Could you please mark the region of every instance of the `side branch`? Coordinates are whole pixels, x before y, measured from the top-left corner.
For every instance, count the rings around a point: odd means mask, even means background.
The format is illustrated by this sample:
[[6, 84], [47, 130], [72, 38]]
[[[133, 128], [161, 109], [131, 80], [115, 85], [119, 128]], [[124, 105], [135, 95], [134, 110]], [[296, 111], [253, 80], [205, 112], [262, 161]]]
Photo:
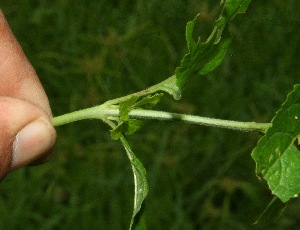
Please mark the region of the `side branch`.
[[[190, 115], [160, 111], [150, 110], [140, 110], [136, 109], [129, 112], [129, 118], [146, 119], [158, 120], [177, 121], [181, 121], [193, 124], [208, 126], [223, 128], [232, 129], [242, 131], [252, 131], [265, 132], [270, 126], [271, 128], [271, 123], [242, 122], [238, 121], [226, 120]], [[119, 109], [114, 109], [108, 108], [104, 106], [97, 106], [95, 107], [77, 111], [53, 118], [52, 122], [54, 126], [57, 126], [80, 120], [87, 119], [115, 120], [115, 118], [119, 118]]]
[[[133, 110], [129, 112], [129, 117], [132, 118], [149, 119], [158, 120], [177, 121], [181, 121], [193, 124], [208, 126], [223, 128], [232, 129], [242, 131], [254, 131], [265, 132], [270, 126], [271, 128], [271, 123], [244, 122], [228, 120], [217, 119], [213, 118], [203, 117], [192, 115], [183, 114], [166, 112], [162, 111], [148, 110]], [[114, 110], [106, 110], [105, 114], [109, 116], [119, 116], [118, 110], [112, 109]]]

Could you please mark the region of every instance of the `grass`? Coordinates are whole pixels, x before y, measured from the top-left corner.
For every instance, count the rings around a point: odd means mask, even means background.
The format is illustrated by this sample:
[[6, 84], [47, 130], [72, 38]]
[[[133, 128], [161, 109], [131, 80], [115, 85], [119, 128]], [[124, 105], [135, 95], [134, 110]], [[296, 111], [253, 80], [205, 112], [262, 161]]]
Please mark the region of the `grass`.
[[[206, 37], [219, 9], [218, 1], [175, 0], [171, 1], [144, 1], [138, 0], [110, 1], [98, 0], [80, 1], [58, 0], [50, 1], [34, 0], [14, 1], [2, 0], [0, 5], [25, 52], [35, 68], [47, 92], [54, 116], [102, 103], [107, 100], [140, 90], [158, 82], [173, 74], [175, 68], [186, 51], [184, 36], [186, 23], [201, 11], [199, 30]], [[258, 139], [258, 134], [195, 126], [185, 124], [147, 121], [139, 133], [129, 137], [129, 141], [148, 171], [150, 190], [146, 203], [148, 229], [249, 229], [272, 198], [266, 184], [255, 176], [255, 166], [250, 154]], [[111, 140], [106, 126], [98, 121], [83, 121], [57, 128], [58, 136], [55, 156], [46, 164], [36, 167], [25, 168], [10, 174], [0, 185], [0, 229], [53, 229], [127, 229], [132, 211], [133, 191], [132, 172], [124, 151], [119, 143]], [[298, 10], [300, 2], [295, 0], [275, 0], [271, 1], [253, 1], [247, 14], [241, 16], [230, 26], [234, 38], [231, 48], [223, 64], [208, 76], [194, 79], [188, 86], [181, 101], [175, 102], [169, 97], [164, 98], [158, 109], [233, 120], [268, 122], [285, 99], [286, 95], [299, 80], [298, 64], [300, 39]], [[276, 218], [255, 228], [294, 229], [300, 224], [299, 212], [300, 206], [299, 200], [295, 199], [290, 203], [281, 219]]]

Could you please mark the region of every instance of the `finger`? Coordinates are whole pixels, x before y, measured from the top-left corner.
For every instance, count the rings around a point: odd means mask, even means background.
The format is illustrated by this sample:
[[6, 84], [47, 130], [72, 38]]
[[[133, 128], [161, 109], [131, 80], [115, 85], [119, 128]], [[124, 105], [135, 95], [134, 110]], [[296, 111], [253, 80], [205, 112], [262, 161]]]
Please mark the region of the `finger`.
[[19, 44], [11, 31], [7, 22], [1, 10], [0, 11], [0, 79], [0, 96], [6, 96], [18, 98], [23, 99], [29, 101], [43, 109], [51, 116], [51, 111], [47, 97], [34, 69], [27, 59]]
[[10, 171], [26, 165], [40, 158], [42, 153], [46, 153], [54, 145], [56, 134], [47, 113], [42, 109], [29, 102], [19, 99], [7, 97], [0, 97], [0, 147], [0, 178], [2, 178]]
[[0, 178], [4, 177], [8, 171], [19, 168], [37, 160], [45, 159], [45, 154], [49, 153], [56, 138], [56, 134], [50, 119], [51, 115], [51, 111], [47, 97], [39, 80], [33, 68], [27, 59], [20, 46], [9, 27], [5, 19], [3, 14], [0, 9], [0, 102]]

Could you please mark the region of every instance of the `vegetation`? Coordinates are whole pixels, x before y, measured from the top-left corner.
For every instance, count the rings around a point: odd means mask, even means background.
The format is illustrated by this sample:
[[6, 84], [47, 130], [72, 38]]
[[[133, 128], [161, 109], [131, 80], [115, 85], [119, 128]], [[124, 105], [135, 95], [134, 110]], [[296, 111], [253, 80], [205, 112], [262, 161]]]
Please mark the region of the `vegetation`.
[[[24, 1], [18, 4], [4, 0], [0, 5], [26, 53], [36, 69], [46, 89], [54, 114], [58, 115], [99, 104], [111, 99], [144, 89], [174, 74], [174, 70], [186, 52], [184, 25], [200, 11], [199, 34], [205, 38], [209, 35], [220, 10], [219, 1], [152, 1], [145, 3], [141, 1], [124, 1], [120, 3], [113, 1], [88, 1], [84, 2], [56, 1], [49, 3], [42, 1]], [[174, 123], [147, 121], [139, 133], [128, 138], [129, 143], [135, 143], [132, 147], [147, 169], [150, 189], [146, 204], [148, 229], [244, 229], [249, 228], [272, 199], [266, 184], [257, 180], [254, 173], [255, 166], [250, 154], [261, 135]], [[133, 185], [131, 168], [120, 144], [111, 140], [106, 126], [96, 121], [85, 121], [58, 128], [57, 153], [50, 162], [40, 167], [23, 169], [9, 176], [1, 185], [2, 225], [18, 229], [22, 227], [48, 229], [58, 228], [73, 229], [89, 228], [126, 229], [129, 225], [133, 200]], [[235, 39], [222, 65], [207, 76], [193, 79], [193, 84], [188, 84], [180, 103], [164, 97], [157, 109], [234, 120], [269, 122], [298, 78], [297, 67], [297, 45], [299, 41], [297, 10], [300, 4], [296, 1], [274, 1], [270, 2], [253, 2], [247, 13], [229, 27]], [[273, 218], [255, 227], [294, 228], [298, 223], [297, 212], [300, 203], [294, 198], [287, 208], [281, 219]]]

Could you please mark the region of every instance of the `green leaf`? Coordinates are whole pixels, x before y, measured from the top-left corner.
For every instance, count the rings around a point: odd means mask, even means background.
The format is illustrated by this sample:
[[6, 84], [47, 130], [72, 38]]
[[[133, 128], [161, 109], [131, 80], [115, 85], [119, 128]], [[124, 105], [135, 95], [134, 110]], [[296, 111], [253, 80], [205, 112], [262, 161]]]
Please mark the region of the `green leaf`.
[[293, 91], [289, 94], [287, 99], [275, 116], [272, 121], [272, 126], [268, 129], [266, 133], [260, 140], [252, 153], [252, 157], [256, 163], [256, 173], [262, 175], [266, 180], [273, 194], [279, 197], [284, 203], [293, 197], [297, 197], [300, 192], [300, 153], [295, 144], [300, 135], [300, 85], [296, 85]]
[[147, 230], [146, 220], [145, 203], [146, 202], [143, 202], [140, 210], [137, 214], [134, 219], [134, 223], [132, 225], [132, 229], [137, 230]]
[[170, 77], [154, 86], [157, 89], [161, 91], [164, 91], [170, 94], [176, 100], [182, 99], [181, 98], [182, 94], [182, 90], [178, 87], [177, 83], [177, 79], [176, 75], [174, 75]]
[[245, 12], [251, 0], [228, 0], [223, 2], [223, 8], [222, 13], [217, 21], [213, 30], [208, 38], [204, 43], [199, 37], [197, 43], [193, 38], [193, 33], [196, 22], [198, 15], [191, 21], [187, 23], [186, 30], [186, 38], [188, 50], [189, 52], [182, 59], [180, 67], [176, 67], [175, 73], [177, 81], [176, 82], [177, 86], [182, 90], [189, 78], [195, 75], [203, 75], [209, 73], [221, 64], [225, 56], [230, 45], [231, 41], [227, 27], [228, 22], [234, 18], [237, 14]]
[[147, 96], [143, 98], [139, 101], [134, 104], [133, 107], [137, 108], [141, 108], [150, 109], [154, 107], [160, 100], [163, 95], [163, 93], [155, 93], [157, 94]]
[[134, 133], [140, 129], [142, 125], [142, 122], [138, 120], [129, 118], [129, 112], [133, 109], [138, 108], [142, 108], [149, 109], [156, 105], [160, 100], [163, 95], [163, 93], [155, 93], [157, 94], [147, 96], [142, 98], [143, 99], [139, 100], [139, 97], [135, 95], [124, 101], [120, 102], [119, 106], [120, 118], [117, 127], [110, 131], [111, 133], [111, 138], [115, 140], [121, 139], [120, 138], [121, 134], [130, 135]]
[[255, 224], [268, 224], [273, 223], [278, 221], [278, 220], [282, 215], [286, 208], [287, 204], [282, 202], [278, 197], [274, 197], [260, 216], [254, 223]]
[[231, 41], [230, 37], [226, 35], [224, 39], [218, 45], [214, 45], [207, 49], [207, 53], [208, 52], [210, 53], [206, 56], [210, 58], [210, 61], [205, 64], [200, 70], [199, 68], [198, 74], [203, 75], [204, 75], [210, 72], [220, 65], [222, 62], [224, 58], [227, 53], [228, 48], [230, 45]]
[[149, 95], [139, 100], [139, 96], [134, 95], [132, 96], [128, 99], [124, 101], [120, 102], [119, 106], [120, 116], [121, 120], [126, 121], [130, 120], [129, 119], [129, 112], [133, 109], [140, 108], [146, 109], [150, 109], [154, 107], [160, 100], [163, 95], [163, 93], [157, 93], [153, 95]]
[[135, 187], [134, 192], [135, 190], [134, 199], [134, 208], [130, 226], [130, 230], [131, 229], [135, 222], [135, 218], [142, 206], [143, 202], [146, 197], [148, 193], [148, 185], [146, 175], [146, 171], [139, 159], [137, 158], [131, 149], [128, 143], [122, 134], [120, 137], [121, 142], [125, 149], [131, 164], [134, 177], [134, 183]]
[[133, 96], [128, 99], [124, 101], [120, 102], [119, 107], [120, 114], [120, 118], [125, 121], [129, 120], [129, 116], [128, 114], [132, 108], [132, 107], [136, 102], [139, 98], [138, 96]]
[[186, 38], [189, 50], [189, 54], [185, 55], [181, 62], [181, 66], [176, 68], [175, 73], [177, 80], [177, 84], [179, 88], [183, 89], [187, 81], [191, 76], [196, 75], [203, 75], [213, 70], [222, 62], [225, 55], [230, 44], [230, 39], [228, 36], [220, 42], [218, 44], [214, 44], [214, 42], [212, 39], [207, 43], [201, 42], [199, 38], [197, 43], [193, 40], [192, 35], [194, 27], [197, 17], [195, 19], [187, 24], [186, 33]]
[[237, 14], [241, 13], [245, 13], [251, 1], [252, 0], [225, 0], [224, 10], [225, 9], [224, 17], [228, 18], [228, 20], [232, 20]]
[[127, 121], [121, 121], [116, 128], [110, 131], [111, 133], [111, 138], [115, 140], [121, 139], [120, 138], [122, 134], [129, 135], [133, 134], [134, 133], [140, 129], [142, 125], [142, 121], [141, 121], [134, 119], [130, 119]]

